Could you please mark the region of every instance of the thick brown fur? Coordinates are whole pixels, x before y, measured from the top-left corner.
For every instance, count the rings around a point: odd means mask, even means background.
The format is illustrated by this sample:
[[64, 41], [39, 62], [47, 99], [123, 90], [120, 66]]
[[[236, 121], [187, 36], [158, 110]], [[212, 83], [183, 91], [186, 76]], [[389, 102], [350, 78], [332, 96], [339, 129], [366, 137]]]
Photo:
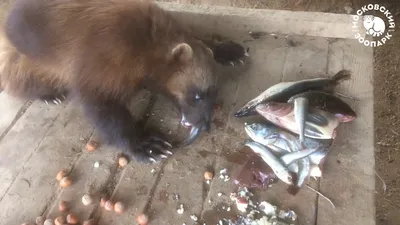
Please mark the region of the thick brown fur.
[[165, 151], [161, 146], [159, 152], [144, 152], [154, 144], [160, 145], [160, 139], [138, 140], [139, 133], [133, 127], [131, 117], [124, 105], [140, 88], [144, 87], [165, 93], [175, 101], [187, 120], [197, 127], [210, 122], [211, 108], [214, 99], [217, 79], [214, 73], [215, 62], [211, 50], [193, 36], [190, 32], [180, 25], [168, 14], [150, 1], [90, 0], [17, 0], [8, 15], [0, 41], [0, 83], [5, 92], [21, 97], [47, 100], [67, 92], [80, 100], [85, 107], [89, 117], [103, 129], [103, 134], [113, 143], [128, 149], [139, 161], [146, 161], [145, 156], [155, 157]]

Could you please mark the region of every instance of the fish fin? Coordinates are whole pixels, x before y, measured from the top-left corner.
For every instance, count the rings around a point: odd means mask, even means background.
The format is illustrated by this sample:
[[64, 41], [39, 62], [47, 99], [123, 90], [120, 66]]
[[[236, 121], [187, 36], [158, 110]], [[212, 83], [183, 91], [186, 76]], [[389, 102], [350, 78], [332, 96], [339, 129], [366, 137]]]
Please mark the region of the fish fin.
[[306, 118], [308, 119], [305, 119], [309, 122], [317, 124], [319, 126], [327, 126], [329, 122], [328, 121], [324, 116], [314, 113], [310, 112], [308, 114], [307, 112]]
[[234, 115], [236, 117], [245, 117], [258, 115], [257, 110], [256, 112], [255, 107], [258, 105], [253, 105], [255, 106], [252, 106], [248, 108], [243, 108], [237, 111]]
[[351, 71], [349, 70], [342, 70], [340, 71], [331, 78], [334, 83], [334, 84], [338, 84], [341, 80], [346, 80], [350, 79], [351, 75]]

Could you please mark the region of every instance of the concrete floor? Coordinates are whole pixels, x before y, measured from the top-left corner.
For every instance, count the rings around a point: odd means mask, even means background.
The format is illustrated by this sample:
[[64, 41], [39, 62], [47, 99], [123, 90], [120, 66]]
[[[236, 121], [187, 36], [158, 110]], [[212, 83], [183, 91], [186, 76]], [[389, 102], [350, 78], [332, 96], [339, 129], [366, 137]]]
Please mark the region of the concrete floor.
[[[372, 49], [363, 46], [353, 39], [346, 26], [351, 26], [351, 18], [347, 15], [299, 12], [295, 14], [284, 11], [225, 8], [215, 8], [161, 4], [173, 11], [175, 16], [205, 35], [216, 34], [238, 41], [250, 49], [250, 59], [243, 67], [220, 67], [224, 81], [219, 93], [220, 108], [215, 113], [211, 134], [204, 134], [192, 145], [182, 149], [177, 149], [173, 157], [159, 164], [144, 166], [132, 162], [122, 169], [117, 167], [117, 153], [105, 145], [93, 152], [85, 151], [85, 145], [90, 138], [97, 139], [96, 131], [84, 118], [80, 109], [71, 101], [58, 106], [49, 106], [37, 101], [32, 103], [21, 102], [0, 92], [0, 205], [0, 224], [11, 225], [34, 221], [37, 216], [44, 215], [54, 218], [60, 214], [56, 206], [61, 199], [71, 202], [73, 212], [77, 213], [81, 219], [96, 218], [103, 225], [135, 223], [137, 215], [143, 211], [150, 215], [151, 224], [193, 224], [189, 216], [193, 214], [207, 224], [215, 224], [222, 217], [228, 216], [220, 209], [232, 204], [233, 214], [236, 208], [228, 197], [235, 189], [232, 179], [226, 183], [217, 177], [208, 185], [204, 183], [203, 172], [211, 168], [217, 172], [226, 167], [230, 176], [237, 173], [244, 164], [248, 155], [243, 152], [243, 142], [246, 137], [242, 124], [254, 118], [240, 119], [232, 117], [233, 112], [262, 91], [278, 82], [333, 75], [343, 68], [353, 71], [353, 78], [337, 87], [338, 92], [358, 99], [354, 100], [345, 99], [360, 116], [353, 123], [340, 125], [339, 133], [325, 165], [323, 177], [316, 182], [310, 180], [310, 184], [329, 197], [336, 204], [336, 210], [324, 199], [305, 188], [295, 197], [286, 193], [286, 185], [279, 182], [267, 190], [253, 190], [257, 200], [265, 200], [278, 205], [291, 208], [299, 215], [299, 224], [339, 225], [344, 224], [364, 225], [375, 224], [374, 190], [373, 126]], [[139, 118], [148, 113], [147, 126], [158, 126], [168, 137], [182, 139], [186, 133], [186, 129], [180, 127], [177, 110], [161, 97], [152, 98], [145, 92], [132, 103], [136, 108], [131, 112]], [[121, 200], [126, 204], [127, 210], [121, 216], [98, 207], [98, 199], [105, 194], [110, 194], [115, 201]], [[63, 168], [71, 170], [73, 185], [64, 189], [60, 188], [54, 176]], [[81, 198], [86, 192], [96, 197], [95, 204], [86, 207], [82, 205]], [[250, 30], [271, 33], [259, 39], [253, 39], [247, 34]], [[179, 215], [176, 210], [180, 203], [184, 204], [185, 212]], [[101, 162], [99, 168], [92, 167], [95, 161]], [[172, 199], [175, 193], [179, 194], [180, 200]], [[220, 198], [217, 193], [224, 193]]]

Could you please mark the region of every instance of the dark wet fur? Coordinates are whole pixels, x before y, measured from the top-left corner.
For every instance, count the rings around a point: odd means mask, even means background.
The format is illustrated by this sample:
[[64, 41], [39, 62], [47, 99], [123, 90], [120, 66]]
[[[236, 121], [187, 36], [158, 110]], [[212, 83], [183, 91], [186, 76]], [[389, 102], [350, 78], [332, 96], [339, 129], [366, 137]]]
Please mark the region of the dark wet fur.
[[231, 62], [234, 63], [238, 61], [238, 59], [243, 59], [245, 56], [246, 51], [244, 47], [241, 45], [232, 41], [226, 41], [216, 44], [214, 44], [211, 48], [214, 54], [214, 59], [219, 63], [223, 65], [229, 65]]

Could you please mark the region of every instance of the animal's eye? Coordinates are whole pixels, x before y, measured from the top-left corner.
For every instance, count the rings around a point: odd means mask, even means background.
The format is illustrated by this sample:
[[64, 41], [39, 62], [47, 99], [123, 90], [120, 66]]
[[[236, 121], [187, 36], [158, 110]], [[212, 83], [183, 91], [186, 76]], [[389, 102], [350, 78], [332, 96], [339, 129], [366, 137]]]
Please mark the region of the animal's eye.
[[201, 94], [197, 93], [194, 95], [194, 99], [196, 100], [200, 100], [204, 98], [203, 97]]

